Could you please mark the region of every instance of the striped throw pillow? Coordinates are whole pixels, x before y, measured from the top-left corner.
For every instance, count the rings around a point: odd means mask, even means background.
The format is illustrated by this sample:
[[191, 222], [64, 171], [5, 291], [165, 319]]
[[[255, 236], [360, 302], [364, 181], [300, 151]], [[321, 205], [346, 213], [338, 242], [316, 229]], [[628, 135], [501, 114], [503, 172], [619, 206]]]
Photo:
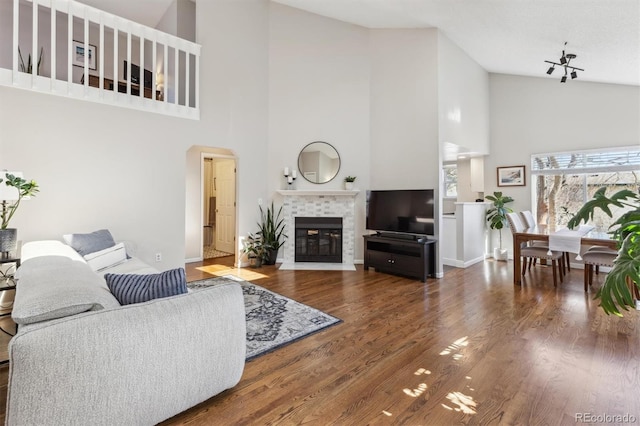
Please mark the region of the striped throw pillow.
[[107, 284], [111, 292], [121, 305], [131, 304], [145, 302], [154, 299], [167, 297], [187, 293], [185, 272], [183, 268], [177, 268], [157, 274], [114, 274], [108, 273], [104, 275]]

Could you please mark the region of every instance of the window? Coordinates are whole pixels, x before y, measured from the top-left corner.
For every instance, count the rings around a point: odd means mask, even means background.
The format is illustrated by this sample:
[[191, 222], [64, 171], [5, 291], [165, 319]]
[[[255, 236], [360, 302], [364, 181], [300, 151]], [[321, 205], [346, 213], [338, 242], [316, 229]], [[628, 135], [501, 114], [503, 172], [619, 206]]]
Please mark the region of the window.
[[[587, 201], [592, 198], [596, 190], [603, 186], [607, 187], [607, 194], [610, 195], [621, 189], [628, 189], [638, 193], [640, 176], [640, 147], [631, 147], [558, 153], [538, 154], [532, 156], [531, 171], [534, 183], [532, 187], [535, 213], [539, 223], [553, 223], [566, 226], [567, 222], [582, 206]], [[591, 224], [605, 231], [623, 211], [619, 208], [617, 212], [612, 209], [613, 219], [598, 210]]]
[[443, 181], [444, 187], [444, 198], [448, 197], [453, 198], [457, 197], [457, 182], [458, 178], [457, 173], [457, 164], [443, 164], [443, 171], [444, 177]]

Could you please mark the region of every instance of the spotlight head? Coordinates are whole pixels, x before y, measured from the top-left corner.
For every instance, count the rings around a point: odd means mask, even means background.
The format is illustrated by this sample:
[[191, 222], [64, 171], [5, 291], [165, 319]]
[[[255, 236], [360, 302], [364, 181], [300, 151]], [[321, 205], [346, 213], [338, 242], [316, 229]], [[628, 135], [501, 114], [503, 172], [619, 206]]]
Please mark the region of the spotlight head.
[[565, 56], [563, 52], [563, 56], [560, 58], [559, 63], [563, 65], [567, 63], [566, 57]]
[[567, 79], [567, 77], [565, 74], [563, 77], [562, 75], [561, 82], [561, 83], [565, 83]]
[[573, 79], [577, 78], [577, 73], [574, 69], [571, 73], [571, 78]]
[[554, 69], [555, 69], [553, 65], [552, 67], [549, 68], [547, 72], [548, 75], [549, 73], [549, 75], [553, 73]]

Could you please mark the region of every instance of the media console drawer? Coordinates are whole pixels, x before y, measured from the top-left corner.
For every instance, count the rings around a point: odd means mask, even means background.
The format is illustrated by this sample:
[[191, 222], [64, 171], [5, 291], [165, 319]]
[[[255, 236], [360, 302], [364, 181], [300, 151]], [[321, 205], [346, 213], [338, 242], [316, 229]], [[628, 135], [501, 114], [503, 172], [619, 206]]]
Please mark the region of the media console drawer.
[[420, 279], [422, 282], [426, 282], [427, 277], [435, 277], [435, 246], [436, 240], [432, 239], [420, 241], [374, 235], [364, 235], [364, 242], [365, 253], [364, 266], [366, 271], [370, 266], [378, 271]]

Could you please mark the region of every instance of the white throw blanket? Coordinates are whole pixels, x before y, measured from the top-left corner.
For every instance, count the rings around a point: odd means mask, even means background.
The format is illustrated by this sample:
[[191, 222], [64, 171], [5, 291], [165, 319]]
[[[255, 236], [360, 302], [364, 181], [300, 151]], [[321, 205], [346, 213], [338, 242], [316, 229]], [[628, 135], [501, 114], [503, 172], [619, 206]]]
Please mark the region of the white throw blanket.
[[582, 237], [591, 231], [595, 227], [587, 225], [582, 225], [576, 230], [571, 230], [564, 228], [549, 235], [549, 249], [548, 254], [550, 255], [552, 251], [557, 251], [568, 252], [577, 254], [576, 260], [581, 260], [580, 252], [581, 248], [581, 241]]

